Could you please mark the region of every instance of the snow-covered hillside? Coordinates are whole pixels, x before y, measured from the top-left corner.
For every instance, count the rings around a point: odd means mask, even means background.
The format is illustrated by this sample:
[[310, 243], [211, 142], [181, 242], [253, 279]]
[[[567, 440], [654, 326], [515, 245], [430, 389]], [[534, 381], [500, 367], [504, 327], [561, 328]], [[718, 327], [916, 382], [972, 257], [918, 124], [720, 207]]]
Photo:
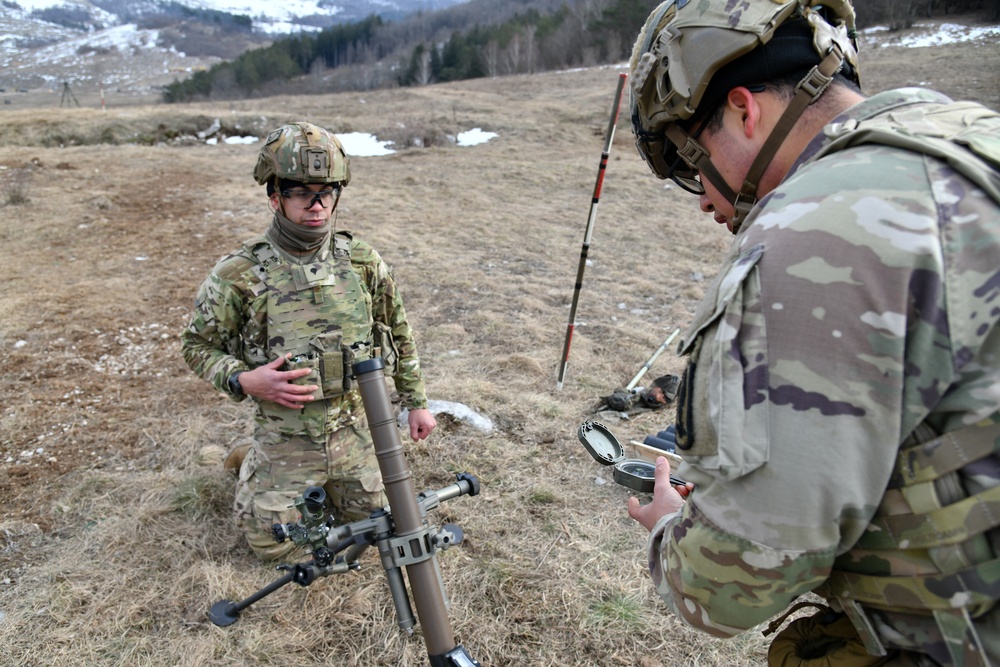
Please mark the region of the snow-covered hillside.
[[417, 11], [430, 11], [462, 3], [467, 0], [238, 0], [0, 0], [0, 86], [4, 91], [47, 88], [61, 91], [64, 81], [75, 86], [99, 86], [145, 94], [152, 88], [257, 46], [261, 46], [283, 34], [318, 30], [331, 25], [359, 20], [373, 14], [394, 18]]

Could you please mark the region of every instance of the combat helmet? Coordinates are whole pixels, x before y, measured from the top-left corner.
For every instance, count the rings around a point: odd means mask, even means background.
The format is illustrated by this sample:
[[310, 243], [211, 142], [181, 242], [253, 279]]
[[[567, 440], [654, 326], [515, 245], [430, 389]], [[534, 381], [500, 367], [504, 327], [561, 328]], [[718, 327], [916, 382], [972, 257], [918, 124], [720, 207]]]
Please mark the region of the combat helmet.
[[[854, 12], [849, 0], [741, 0], [737, 2], [718, 0], [666, 0], [651, 13], [636, 40], [630, 62], [631, 80], [630, 116], [639, 152], [657, 177], [672, 179], [690, 193], [704, 193], [699, 177], [706, 178], [737, 208], [733, 222], [736, 230], [756, 201], [757, 184], [762, 173], [805, 107], [820, 97], [838, 70], [857, 83], [857, 50]], [[811, 67], [799, 83], [794, 98], [759, 153], [739, 194], [726, 184], [690, 130], [716, 110], [732, 87], [754, 85]]]
[[337, 184], [342, 187], [350, 182], [349, 158], [338, 139], [327, 130], [307, 122], [294, 122], [278, 127], [268, 135], [259, 153], [254, 173], [255, 181], [261, 185], [272, 184], [277, 187], [278, 181], [285, 180], [308, 184]]

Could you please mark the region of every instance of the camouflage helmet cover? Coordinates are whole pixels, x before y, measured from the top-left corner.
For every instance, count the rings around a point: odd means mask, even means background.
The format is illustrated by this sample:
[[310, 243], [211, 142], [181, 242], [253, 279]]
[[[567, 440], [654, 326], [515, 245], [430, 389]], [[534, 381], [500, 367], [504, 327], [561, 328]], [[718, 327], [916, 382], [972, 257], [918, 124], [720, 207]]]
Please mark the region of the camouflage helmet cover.
[[349, 159], [338, 139], [328, 130], [306, 122], [297, 122], [284, 125], [272, 131], [267, 137], [259, 153], [254, 173], [255, 182], [262, 185], [280, 180], [287, 180], [309, 184], [327, 184], [336, 183], [345, 187], [350, 181]]
[[677, 152], [663, 133], [669, 124], [691, 119], [700, 111], [706, 113], [712, 110], [698, 109], [714, 76], [724, 67], [770, 41], [778, 27], [794, 19], [805, 19], [813, 33], [812, 44], [817, 62], [829, 53], [835, 42], [855, 72], [857, 59], [854, 12], [849, 0], [666, 0], [650, 14], [635, 43], [630, 61], [631, 83], [631, 118], [638, 148], [652, 170], [662, 178], [668, 177]]

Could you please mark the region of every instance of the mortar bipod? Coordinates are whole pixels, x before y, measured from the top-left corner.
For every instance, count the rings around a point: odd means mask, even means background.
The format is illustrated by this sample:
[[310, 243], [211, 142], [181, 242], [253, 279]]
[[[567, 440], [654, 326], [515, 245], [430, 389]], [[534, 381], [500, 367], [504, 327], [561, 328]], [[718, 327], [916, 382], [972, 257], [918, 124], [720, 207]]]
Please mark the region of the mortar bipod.
[[208, 617], [216, 626], [227, 626], [235, 622], [242, 610], [290, 582], [306, 586], [320, 577], [347, 572], [358, 567], [358, 558], [371, 544], [377, 547], [383, 564], [400, 627], [411, 634], [415, 623], [401, 568], [405, 567], [418, 617], [421, 625], [431, 667], [481, 667], [454, 639], [447, 612], [443, 584], [435, 553], [462, 541], [462, 531], [457, 525], [445, 524], [441, 530], [428, 526], [425, 514], [443, 501], [462, 495], [478, 495], [479, 480], [468, 473], [458, 473], [456, 483], [437, 491], [415, 494], [410, 470], [404, 456], [394, 412], [385, 383], [383, 359], [377, 357], [354, 363], [352, 369], [365, 410], [389, 506], [375, 511], [367, 519], [337, 527], [325, 511], [325, 492], [319, 487], [310, 487], [295, 501], [303, 520], [290, 524], [275, 524], [274, 529], [276, 540], [290, 539], [311, 548], [312, 560], [294, 566], [282, 565], [277, 568], [289, 571], [286, 575], [239, 602], [224, 600], [214, 603]]
[[[435, 556], [436, 552], [461, 543], [463, 536], [461, 528], [454, 524], [444, 524], [440, 530], [428, 525], [417, 534], [404, 537], [395, 536], [391, 511], [384, 508], [373, 511], [367, 519], [335, 527], [329, 516], [324, 513], [323, 520], [310, 530], [305, 521], [274, 525], [273, 530], [278, 543], [290, 539], [301, 545], [309, 545], [312, 551], [310, 560], [293, 565], [279, 564], [275, 569], [287, 571], [286, 575], [239, 602], [224, 600], [214, 603], [208, 615], [212, 623], [221, 628], [236, 622], [241, 611], [287, 584], [292, 582], [304, 587], [320, 578], [360, 568], [359, 558], [369, 546], [376, 546], [387, 574], [400, 628], [412, 634], [415, 623], [400, 575], [400, 568]], [[423, 516], [442, 502], [463, 495], [478, 495], [479, 480], [469, 473], [458, 473], [456, 483], [435, 491], [424, 491], [416, 498]], [[321, 503], [326, 500], [322, 487], [309, 487], [302, 497]]]

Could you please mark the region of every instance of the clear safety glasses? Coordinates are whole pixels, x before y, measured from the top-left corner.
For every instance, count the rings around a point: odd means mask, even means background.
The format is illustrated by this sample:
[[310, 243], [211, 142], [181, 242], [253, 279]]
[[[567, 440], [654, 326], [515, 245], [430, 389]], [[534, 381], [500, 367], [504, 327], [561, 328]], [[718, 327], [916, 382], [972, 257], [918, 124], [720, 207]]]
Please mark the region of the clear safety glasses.
[[323, 208], [329, 208], [332, 204], [334, 200], [340, 193], [340, 188], [335, 188], [317, 191], [303, 190], [281, 190], [281, 196], [297, 208], [305, 209], [312, 208], [318, 201]]

